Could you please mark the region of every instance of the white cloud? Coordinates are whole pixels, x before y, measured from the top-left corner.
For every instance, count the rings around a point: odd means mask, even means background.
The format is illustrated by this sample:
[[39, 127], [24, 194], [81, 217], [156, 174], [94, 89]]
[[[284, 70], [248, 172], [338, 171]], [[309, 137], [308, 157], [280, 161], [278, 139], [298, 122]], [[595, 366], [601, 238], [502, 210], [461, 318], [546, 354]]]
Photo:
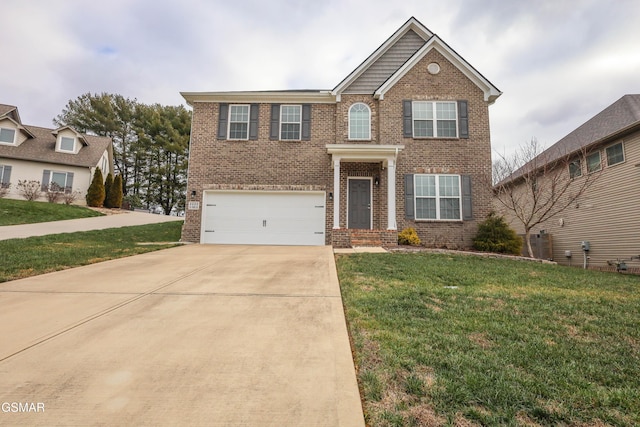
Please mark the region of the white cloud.
[[637, 76], [640, 66], [636, 45], [640, 37], [640, 10], [634, 0], [619, 0], [615, 2], [552, 0], [530, 2], [487, 0], [480, 2], [473, 0], [407, 0], [402, 2], [339, 0], [317, 2], [244, 0], [184, 0], [180, 2], [149, 0], [111, 0], [107, 2], [89, 2], [82, 0], [20, 0], [3, 6], [3, 52], [12, 59], [12, 66], [0, 69], [0, 102], [18, 105], [25, 123], [47, 126], [69, 100], [89, 91], [117, 93], [148, 103], [183, 104], [179, 91], [206, 91], [313, 88], [332, 89], [412, 15], [430, 28], [505, 93], [490, 109], [493, 146], [499, 152], [510, 151], [535, 136], [545, 145], [552, 144], [624, 94], [638, 92]]

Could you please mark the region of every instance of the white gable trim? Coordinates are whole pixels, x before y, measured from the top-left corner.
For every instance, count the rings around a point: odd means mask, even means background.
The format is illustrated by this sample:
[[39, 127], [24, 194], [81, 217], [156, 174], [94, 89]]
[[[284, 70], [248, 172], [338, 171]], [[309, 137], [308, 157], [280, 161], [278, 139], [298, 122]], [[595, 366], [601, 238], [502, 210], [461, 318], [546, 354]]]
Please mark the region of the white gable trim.
[[361, 64], [331, 91], [332, 94], [337, 97], [337, 101], [340, 101], [340, 94], [358, 78], [378, 59], [401, 38], [409, 31], [412, 30], [415, 32], [426, 41], [433, 36], [433, 33], [429, 30], [415, 18], [412, 17]]
[[67, 130], [74, 134], [76, 139], [82, 143], [82, 145], [87, 146], [89, 145], [86, 139], [82, 134], [78, 132], [73, 128], [70, 126], [66, 125], [59, 128], [58, 128], [51, 132], [57, 139], [57, 147], [59, 146], [60, 138], [58, 137], [60, 132]]
[[434, 48], [440, 53], [483, 91], [485, 100], [491, 104], [503, 93], [498, 89], [437, 36], [433, 35], [422, 48], [415, 53], [409, 60], [375, 91], [374, 96], [377, 99], [384, 99], [384, 94], [389, 90], [406, 74], [429, 52]]
[[15, 128], [16, 129], [21, 132], [22, 132], [28, 136], [28, 137], [35, 138], [35, 137], [32, 132], [25, 128], [21, 123], [16, 121], [12, 118], [7, 115], [0, 117], [0, 122], [6, 120], [12, 123]]

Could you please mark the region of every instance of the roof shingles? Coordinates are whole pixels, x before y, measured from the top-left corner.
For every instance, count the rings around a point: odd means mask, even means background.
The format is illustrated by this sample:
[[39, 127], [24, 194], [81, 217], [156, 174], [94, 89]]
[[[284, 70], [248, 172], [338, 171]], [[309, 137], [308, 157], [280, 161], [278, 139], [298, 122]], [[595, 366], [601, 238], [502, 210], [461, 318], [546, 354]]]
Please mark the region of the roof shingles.
[[[50, 129], [33, 126], [23, 125], [23, 127], [35, 137], [29, 137], [24, 142], [17, 146], [0, 144], [0, 157], [73, 166], [86, 167], [95, 167], [99, 162], [105, 151], [110, 149], [112, 143], [111, 138], [88, 135], [83, 135], [88, 145], [84, 145], [77, 154], [57, 152], [55, 151], [56, 137], [53, 133], [54, 129]], [[6, 108], [11, 106], [0, 104], [0, 118], [13, 111], [16, 107]]]

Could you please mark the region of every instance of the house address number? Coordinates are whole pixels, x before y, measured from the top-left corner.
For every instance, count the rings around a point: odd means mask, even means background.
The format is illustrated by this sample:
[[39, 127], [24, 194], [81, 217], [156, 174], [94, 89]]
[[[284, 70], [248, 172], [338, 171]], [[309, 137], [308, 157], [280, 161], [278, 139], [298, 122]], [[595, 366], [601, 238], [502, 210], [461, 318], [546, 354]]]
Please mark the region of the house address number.
[[188, 204], [188, 209], [191, 210], [198, 210], [200, 207], [200, 202], [198, 201], [189, 201]]

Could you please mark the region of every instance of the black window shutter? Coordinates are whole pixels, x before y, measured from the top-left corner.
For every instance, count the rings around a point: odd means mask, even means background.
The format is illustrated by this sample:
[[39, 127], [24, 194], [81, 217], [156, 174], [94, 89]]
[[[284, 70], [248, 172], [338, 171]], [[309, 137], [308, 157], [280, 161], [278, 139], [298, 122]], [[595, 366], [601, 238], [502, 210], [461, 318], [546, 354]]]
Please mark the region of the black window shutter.
[[10, 182], [10, 178], [12, 167], [13, 166], [5, 165], [3, 168], [2, 178], [2, 182], [0, 182], [1, 186], [6, 188], [9, 186]]
[[41, 190], [43, 191], [47, 191], [48, 189], [49, 182], [50, 178], [50, 170], [44, 170], [43, 172], [43, 176], [41, 184]]
[[66, 186], [64, 190], [65, 193], [71, 193], [73, 184], [74, 173], [70, 172], [67, 173]]
[[413, 136], [412, 125], [412, 100], [403, 100], [403, 137], [407, 137], [411, 138]]
[[462, 183], [462, 219], [466, 221], [473, 220], [472, 202], [472, 198], [471, 175], [461, 175]]
[[405, 203], [405, 218], [410, 219], [415, 219], [414, 206], [414, 174], [407, 174], [403, 176], [405, 181], [404, 183]]
[[468, 104], [466, 100], [458, 100], [458, 124], [459, 138], [469, 139]]
[[258, 139], [258, 126], [259, 108], [259, 104], [251, 104], [250, 109], [249, 137], [250, 140], [254, 140]]
[[278, 140], [280, 131], [279, 126], [280, 126], [279, 122], [280, 116], [280, 104], [272, 104], [271, 107], [270, 131], [270, 140]]
[[302, 104], [302, 123], [301, 140], [311, 140], [311, 104]]
[[228, 103], [220, 103], [219, 106], [219, 114], [218, 131], [217, 138], [222, 140], [227, 139], [228, 107]]

